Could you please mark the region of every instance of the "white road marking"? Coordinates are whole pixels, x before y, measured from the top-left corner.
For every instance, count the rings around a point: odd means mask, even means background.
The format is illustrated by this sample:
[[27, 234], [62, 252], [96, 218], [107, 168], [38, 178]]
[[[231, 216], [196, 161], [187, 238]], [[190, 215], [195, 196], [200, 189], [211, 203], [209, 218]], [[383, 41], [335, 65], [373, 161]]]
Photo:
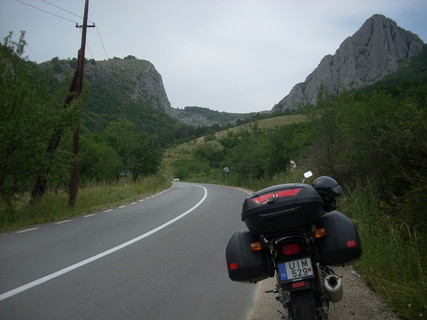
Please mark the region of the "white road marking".
[[58, 225], [61, 224], [67, 223], [73, 220], [65, 220], [63, 221], [56, 222], [54, 223]]
[[114, 210], [112, 209], [108, 209], [103, 212], [105, 213], [110, 212]]
[[23, 233], [36, 230], [39, 228], [37, 227], [33, 227], [35, 228], [30, 228], [15, 232], [18, 233]]
[[127, 205], [123, 205], [117, 208], [119, 208], [119, 209], [127, 207], [125, 206]]
[[95, 214], [88, 214], [84, 216], [86, 218], [91, 217], [97, 215]]
[[46, 282], [76, 269], [122, 249], [135, 243], [163, 229], [181, 219], [193, 211], [197, 208], [204, 202], [207, 197], [207, 190], [205, 187], [197, 185], [193, 185], [204, 189], [204, 194], [202, 198], [198, 203], [188, 210], [169, 221], [141, 235], [122, 244], [77, 263], [53, 273], [29, 283], [4, 293], [0, 294], [0, 301], [1, 301]]
[[133, 202], [128, 205], [133, 205], [137, 203], [138, 202]]

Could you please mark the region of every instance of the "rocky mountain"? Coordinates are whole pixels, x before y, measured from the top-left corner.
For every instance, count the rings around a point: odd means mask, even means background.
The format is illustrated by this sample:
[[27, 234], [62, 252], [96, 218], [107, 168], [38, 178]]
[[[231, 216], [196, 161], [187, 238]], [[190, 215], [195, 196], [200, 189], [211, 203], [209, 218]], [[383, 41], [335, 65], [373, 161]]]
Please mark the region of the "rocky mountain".
[[328, 55], [323, 58], [317, 68], [308, 76], [304, 82], [296, 84], [287, 96], [272, 108], [272, 112], [296, 109], [300, 103], [305, 102], [315, 104], [319, 88], [322, 84], [331, 94], [338, 94], [342, 89], [351, 90], [372, 84], [380, 80], [385, 76], [396, 71], [412, 58], [420, 54], [423, 50], [423, 41], [416, 35], [397, 26], [396, 22], [382, 15], [376, 14], [367, 20], [356, 33], [344, 41], [333, 55]]
[[159, 109], [171, 115], [171, 106], [164, 87], [161, 75], [149, 61], [144, 60], [140, 60], [130, 56], [132, 58], [118, 59], [112, 59], [104, 61], [98, 61], [93, 64], [88, 63], [85, 67], [85, 80], [104, 85], [120, 92], [122, 96], [136, 103], [145, 103], [154, 108]]
[[233, 123], [240, 119], [246, 119], [252, 116], [251, 114], [236, 114], [213, 111], [205, 108], [193, 107], [187, 107], [183, 109], [172, 108], [168, 98], [163, 83], [161, 75], [149, 61], [137, 59], [131, 55], [123, 59], [112, 59], [105, 61], [94, 61], [85, 65], [85, 79], [90, 82], [106, 86], [118, 92], [121, 97], [136, 104], [141, 103], [152, 108], [165, 112], [166, 114], [184, 124], [195, 126], [211, 126], [216, 123], [225, 124], [229, 122]]

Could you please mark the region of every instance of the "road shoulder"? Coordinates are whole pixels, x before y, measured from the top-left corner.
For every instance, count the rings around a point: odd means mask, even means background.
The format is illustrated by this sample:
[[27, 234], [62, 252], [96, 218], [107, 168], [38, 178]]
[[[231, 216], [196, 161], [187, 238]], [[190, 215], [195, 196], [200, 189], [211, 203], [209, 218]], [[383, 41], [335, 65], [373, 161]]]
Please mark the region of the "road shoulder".
[[[343, 299], [338, 303], [334, 304], [330, 304], [329, 320], [351, 320], [355, 319], [362, 320], [397, 320], [398, 318], [394, 313], [389, 310], [364, 282], [360, 275], [357, 273], [353, 267], [339, 268], [334, 267], [334, 271], [338, 274], [343, 276], [344, 294]], [[270, 278], [257, 284], [257, 286], [252, 307], [245, 320], [275, 320], [280, 319], [281, 315], [277, 310], [282, 311], [282, 305], [275, 300], [275, 294], [271, 293], [265, 293], [265, 291], [275, 288], [275, 278]]]

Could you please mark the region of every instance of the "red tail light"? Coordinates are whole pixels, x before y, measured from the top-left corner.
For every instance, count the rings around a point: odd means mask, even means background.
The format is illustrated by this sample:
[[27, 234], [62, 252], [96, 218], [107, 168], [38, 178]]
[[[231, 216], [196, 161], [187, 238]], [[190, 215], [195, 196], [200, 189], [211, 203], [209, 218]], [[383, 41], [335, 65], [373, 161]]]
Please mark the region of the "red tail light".
[[298, 243], [286, 243], [288, 244], [284, 244], [281, 248], [281, 253], [286, 256], [290, 256], [298, 254], [301, 252], [301, 245]]
[[305, 282], [303, 281], [299, 281], [301, 282], [296, 282], [292, 283], [292, 288], [296, 289], [297, 288], [301, 288], [305, 286]]
[[293, 189], [289, 189], [275, 192], [267, 194], [260, 195], [256, 197], [251, 199], [251, 201], [253, 201], [259, 204], [267, 203], [268, 199], [272, 198], [276, 198], [289, 197], [297, 195], [302, 189], [300, 188], [297, 188]]

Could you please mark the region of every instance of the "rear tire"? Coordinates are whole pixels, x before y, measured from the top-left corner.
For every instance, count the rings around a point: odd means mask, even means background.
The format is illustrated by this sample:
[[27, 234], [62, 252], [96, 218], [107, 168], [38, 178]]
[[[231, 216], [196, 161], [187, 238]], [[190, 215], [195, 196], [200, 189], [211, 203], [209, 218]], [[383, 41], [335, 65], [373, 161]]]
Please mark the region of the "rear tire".
[[301, 291], [291, 292], [290, 297], [290, 312], [292, 320], [318, 320], [320, 319], [318, 315], [317, 305], [314, 294], [314, 290], [303, 290]]

